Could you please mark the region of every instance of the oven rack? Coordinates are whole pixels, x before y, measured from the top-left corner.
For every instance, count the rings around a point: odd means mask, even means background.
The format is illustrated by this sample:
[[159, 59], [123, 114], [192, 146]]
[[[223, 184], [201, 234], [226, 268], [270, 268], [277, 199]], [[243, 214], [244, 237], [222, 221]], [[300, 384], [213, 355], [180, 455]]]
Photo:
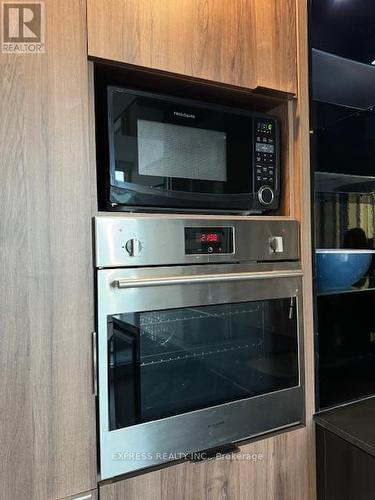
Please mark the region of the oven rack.
[[[257, 306], [256, 309], [242, 309], [238, 311], [229, 311], [218, 313], [211, 313], [200, 311], [199, 312], [198, 315], [190, 316], [185, 314], [183, 317], [171, 318], [173, 319], [167, 318], [172, 314], [170, 312], [166, 313], [167, 319], [157, 320], [145, 321], [145, 315], [150, 316], [158, 316], [157, 311], [148, 313], [144, 313], [141, 315], [140, 322], [141, 336], [142, 334], [142, 329], [146, 326], [160, 325], [168, 323], [175, 323], [179, 322], [197, 320], [206, 319], [221, 318], [244, 314], [259, 313], [261, 306]], [[189, 309], [191, 308], [183, 310], [185, 311], [190, 310], [196, 312], [198, 312], [196, 309]], [[161, 313], [160, 316], [164, 316]]]
[[[206, 357], [229, 352], [234, 351], [239, 351], [247, 349], [255, 346], [248, 343], [234, 346], [228, 346], [210, 350], [195, 350], [185, 354], [180, 354], [185, 351], [174, 352], [175, 355], [169, 355], [172, 353], [164, 353], [162, 358], [156, 360], [146, 361], [141, 362], [139, 366], [144, 367], [153, 365], [164, 364], [169, 362], [178, 361], [182, 361], [190, 359], [200, 359]], [[151, 357], [155, 357], [155, 355], [148, 355], [143, 358]]]

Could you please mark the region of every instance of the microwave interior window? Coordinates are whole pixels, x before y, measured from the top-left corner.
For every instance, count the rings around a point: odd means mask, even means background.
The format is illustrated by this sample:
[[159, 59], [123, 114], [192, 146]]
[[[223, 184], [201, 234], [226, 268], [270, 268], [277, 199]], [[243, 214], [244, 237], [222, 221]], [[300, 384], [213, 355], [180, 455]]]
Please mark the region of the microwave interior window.
[[170, 191], [185, 193], [219, 195], [232, 195], [252, 192], [252, 118], [247, 115], [235, 115], [203, 108], [182, 108], [185, 112], [175, 111], [181, 107], [168, 102], [112, 89], [109, 94], [110, 109], [109, 118], [111, 153], [112, 184], [117, 187], [135, 190], [135, 186], [140, 186], [147, 191], [165, 192]]
[[138, 155], [139, 171], [140, 175], [155, 176], [160, 175], [164, 177], [196, 179], [226, 182], [226, 136], [224, 132], [201, 129], [173, 124], [162, 123], [138, 119]]
[[112, 315], [108, 317], [109, 393], [109, 418], [111, 430], [175, 415], [292, 387], [299, 385], [296, 297], [267, 300]]

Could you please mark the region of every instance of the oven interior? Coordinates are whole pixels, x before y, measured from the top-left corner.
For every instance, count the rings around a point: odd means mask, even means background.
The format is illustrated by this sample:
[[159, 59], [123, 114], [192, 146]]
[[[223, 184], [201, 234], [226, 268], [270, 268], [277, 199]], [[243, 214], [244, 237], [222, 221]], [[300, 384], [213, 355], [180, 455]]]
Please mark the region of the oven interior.
[[297, 301], [296, 296], [276, 299], [119, 314], [108, 316], [108, 343], [109, 423], [112, 430], [251, 397], [299, 385], [298, 364], [298, 350]]

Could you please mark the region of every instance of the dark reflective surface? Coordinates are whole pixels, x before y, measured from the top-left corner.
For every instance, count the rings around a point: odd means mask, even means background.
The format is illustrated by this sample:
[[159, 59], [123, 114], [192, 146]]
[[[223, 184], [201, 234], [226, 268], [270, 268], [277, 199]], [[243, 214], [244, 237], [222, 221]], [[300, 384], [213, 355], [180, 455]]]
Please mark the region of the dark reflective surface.
[[[311, 148], [311, 164], [314, 175], [315, 202], [314, 207], [315, 247], [321, 249], [375, 249], [375, 239], [375, 94], [372, 82], [375, 77], [375, 67], [371, 64], [375, 59], [375, 9], [373, 0], [310, 0], [310, 49], [319, 49], [311, 52], [311, 104], [310, 108]], [[374, 346], [375, 339], [374, 302], [375, 297], [374, 284], [374, 257], [368, 273], [353, 285], [338, 292], [320, 292], [316, 299], [316, 341], [317, 409], [329, 407], [375, 393]]]
[[230, 194], [250, 193], [252, 189], [251, 167], [252, 163], [252, 120], [250, 116], [227, 113], [215, 110], [195, 107], [161, 100], [155, 97], [136, 96], [120, 90], [113, 90], [109, 92], [110, 108], [110, 138], [113, 142], [112, 149], [112, 185], [125, 188], [127, 184], [143, 186], [155, 191], [172, 191], [189, 193]]
[[350, 249], [374, 249], [375, 245], [374, 239], [375, 207], [375, 199], [373, 194], [321, 193], [315, 193], [315, 230], [316, 248], [325, 249], [337, 248]]
[[200, 307], [116, 315], [108, 318], [109, 376], [109, 394], [110, 428], [114, 429], [162, 418], [227, 402], [271, 392], [298, 385], [298, 352], [296, 307], [295, 298], [288, 298], [244, 303], [215, 305]]
[[375, 59], [375, 12], [373, 0], [310, 0], [311, 42], [312, 47], [332, 53], [337, 55], [369, 64]]
[[371, 176], [375, 176], [375, 113], [372, 108], [366, 111], [361, 111], [337, 105], [313, 102], [311, 112], [311, 126], [314, 131], [312, 139], [314, 146], [314, 165], [316, 171], [325, 172], [333, 172], [343, 174]]
[[318, 297], [319, 367], [320, 406], [322, 408], [352, 400], [375, 393], [375, 316], [374, 312], [375, 296], [375, 291], [363, 289], [360, 293], [339, 293]]

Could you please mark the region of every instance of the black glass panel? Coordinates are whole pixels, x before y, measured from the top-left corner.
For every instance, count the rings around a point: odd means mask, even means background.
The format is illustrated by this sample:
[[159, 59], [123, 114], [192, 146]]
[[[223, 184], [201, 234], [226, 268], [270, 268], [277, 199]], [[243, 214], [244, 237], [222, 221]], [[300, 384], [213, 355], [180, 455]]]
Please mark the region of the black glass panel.
[[342, 403], [375, 393], [375, 317], [374, 312], [375, 290], [357, 291], [318, 296], [319, 361], [320, 409]]
[[375, 32], [374, 28], [375, 22], [375, 12], [373, 0], [310, 0], [310, 20], [311, 24], [310, 35], [311, 46], [337, 55], [365, 63], [370, 64], [375, 60]]
[[[341, 106], [314, 102], [311, 110], [314, 133], [312, 138], [314, 151], [313, 163], [316, 171], [352, 175], [375, 176], [374, 160], [375, 156], [375, 114], [374, 110], [359, 111]], [[357, 192], [359, 188], [352, 187]]]
[[296, 305], [295, 298], [287, 298], [252, 302], [248, 302], [116, 315], [108, 318], [110, 428], [114, 429], [162, 418], [223, 403], [250, 397], [298, 385], [298, 355]]
[[[371, 250], [375, 248], [375, 102], [374, 83], [375, 73], [374, 30], [375, 14], [374, 3], [370, 0], [310, 0], [310, 77], [312, 102], [310, 107], [311, 145], [311, 164], [314, 175], [314, 210], [315, 246], [318, 250], [316, 261], [316, 340], [317, 408], [322, 409], [375, 393], [374, 359], [375, 323], [371, 315], [375, 296], [375, 261], [374, 256], [367, 270], [355, 276], [339, 289], [340, 277], [356, 268], [349, 258], [353, 250]], [[327, 260], [321, 259], [325, 248], [329, 250], [332, 264], [324, 264]], [[322, 287], [320, 278], [326, 274], [327, 284], [331, 279], [331, 286]], [[332, 249], [351, 250], [342, 254], [332, 253]]]
[[252, 163], [252, 120], [250, 116], [233, 114], [200, 107], [196, 107], [140, 96], [136, 96], [126, 92], [113, 90], [108, 92], [112, 110], [110, 115], [113, 145], [112, 157], [112, 185], [125, 188], [127, 184], [143, 186], [156, 191], [172, 191], [189, 193], [228, 194], [250, 193], [252, 189], [251, 167]]
[[185, 253], [188, 254], [232, 253], [233, 253], [234, 237], [233, 228], [225, 227], [215, 227], [211, 228], [205, 227], [204, 228], [198, 227], [185, 227]]

